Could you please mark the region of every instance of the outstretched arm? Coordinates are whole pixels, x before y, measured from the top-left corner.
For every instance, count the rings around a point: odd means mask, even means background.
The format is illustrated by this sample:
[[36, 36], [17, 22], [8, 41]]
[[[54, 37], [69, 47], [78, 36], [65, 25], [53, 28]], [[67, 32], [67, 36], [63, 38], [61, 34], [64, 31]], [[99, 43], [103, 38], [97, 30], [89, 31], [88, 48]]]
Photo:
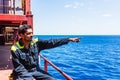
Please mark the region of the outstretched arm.
[[39, 40], [38, 43], [39, 50], [47, 49], [52, 48], [66, 44], [71, 41], [74, 42], [79, 42], [81, 40], [78, 38], [60, 38], [62, 39], [57, 39], [43, 40]]

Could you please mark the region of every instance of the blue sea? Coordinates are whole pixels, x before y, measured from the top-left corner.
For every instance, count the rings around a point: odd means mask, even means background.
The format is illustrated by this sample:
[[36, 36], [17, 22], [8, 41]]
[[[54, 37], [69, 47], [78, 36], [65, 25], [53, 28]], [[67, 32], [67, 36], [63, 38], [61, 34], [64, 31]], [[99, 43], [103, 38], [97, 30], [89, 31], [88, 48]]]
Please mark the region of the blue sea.
[[[42, 39], [47, 39], [66, 38], [70, 38], [77, 37], [81, 39], [80, 42], [77, 43], [71, 42], [66, 45], [65, 45], [58, 47], [50, 49], [45, 50], [40, 53], [43, 55], [58, 67], [67, 74], [74, 80], [120, 80], [120, 36], [112, 35], [75, 35], [35, 35], [35, 37], [38, 37]], [[58, 80], [66, 80], [65, 78], [51, 67], [49, 66], [48, 72]], [[43, 66], [43, 64], [42, 60], [40, 64], [42, 68]]]

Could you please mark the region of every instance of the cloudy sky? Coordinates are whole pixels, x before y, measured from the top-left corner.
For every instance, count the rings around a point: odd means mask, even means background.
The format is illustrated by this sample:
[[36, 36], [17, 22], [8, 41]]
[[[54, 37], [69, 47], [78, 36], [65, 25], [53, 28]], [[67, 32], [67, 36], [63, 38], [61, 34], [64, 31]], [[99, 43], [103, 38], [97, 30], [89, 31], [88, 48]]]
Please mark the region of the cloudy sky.
[[120, 25], [120, 0], [31, 0], [31, 6], [32, 12], [34, 16], [34, 34], [43, 35], [120, 35], [120, 29], [119, 31]]

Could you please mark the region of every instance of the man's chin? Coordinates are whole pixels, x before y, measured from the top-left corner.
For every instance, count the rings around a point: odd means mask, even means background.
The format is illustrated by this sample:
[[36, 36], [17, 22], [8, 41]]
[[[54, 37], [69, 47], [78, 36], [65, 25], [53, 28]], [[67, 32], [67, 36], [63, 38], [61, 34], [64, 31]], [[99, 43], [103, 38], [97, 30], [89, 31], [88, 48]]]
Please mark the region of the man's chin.
[[32, 40], [31, 38], [30, 40], [26, 40], [27, 42], [31, 42]]

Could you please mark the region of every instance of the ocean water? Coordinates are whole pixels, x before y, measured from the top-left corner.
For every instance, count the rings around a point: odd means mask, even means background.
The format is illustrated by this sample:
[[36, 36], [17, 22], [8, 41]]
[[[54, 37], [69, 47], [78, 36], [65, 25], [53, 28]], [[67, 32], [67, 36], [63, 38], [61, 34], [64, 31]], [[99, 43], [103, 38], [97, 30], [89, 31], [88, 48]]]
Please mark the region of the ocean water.
[[[66, 45], [65, 45], [58, 47], [54, 48], [45, 50], [40, 53], [43, 55], [52, 62], [63, 71], [67, 74], [74, 80], [120, 80], [120, 36], [110, 35], [111, 36], [101, 35], [97, 36], [93, 35], [94, 36], [90, 35], [42, 35], [44, 36], [39, 35], [35, 35], [35, 37], [38, 37], [42, 39], [48, 39], [61, 38], [76, 37], [81, 38], [81, 41], [77, 43], [75, 43], [71, 42]], [[51, 67], [49, 66], [48, 72], [58, 80], [66, 80], [65, 78]], [[43, 63], [41, 60], [41, 68], [43, 67]]]

